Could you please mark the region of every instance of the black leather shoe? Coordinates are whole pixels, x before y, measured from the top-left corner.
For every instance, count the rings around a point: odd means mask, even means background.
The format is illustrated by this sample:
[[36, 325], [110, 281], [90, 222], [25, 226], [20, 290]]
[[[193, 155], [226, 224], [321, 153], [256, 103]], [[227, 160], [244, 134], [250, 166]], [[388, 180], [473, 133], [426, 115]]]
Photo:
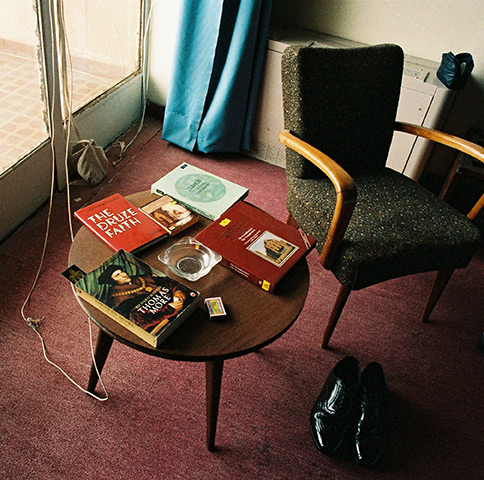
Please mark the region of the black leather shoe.
[[323, 453], [334, 456], [343, 443], [349, 428], [354, 424], [353, 417], [355, 404], [359, 398], [360, 368], [359, 362], [354, 357], [346, 357], [337, 363], [330, 373], [311, 411], [310, 418], [311, 434], [316, 447]]
[[361, 374], [361, 398], [358, 407], [358, 411], [359, 419], [357, 420], [355, 436], [355, 448], [354, 457], [358, 464], [369, 468], [381, 463], [385, 456], [388, 450], [390, 439], [390, 419], [388, 405], [388, 388], [387, 381], [382, 366], [376, 362], [372, 362], [365, 368]]

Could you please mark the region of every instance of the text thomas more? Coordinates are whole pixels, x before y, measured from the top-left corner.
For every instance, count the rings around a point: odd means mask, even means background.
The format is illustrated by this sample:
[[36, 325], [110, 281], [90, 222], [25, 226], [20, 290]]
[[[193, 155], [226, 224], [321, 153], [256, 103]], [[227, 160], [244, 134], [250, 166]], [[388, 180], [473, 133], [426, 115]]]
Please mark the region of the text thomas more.
[[156, 291], [146, 300], [136, 307], [136, 310], [141, 313], [148, 313], [155, 314], [171, 301], [172, 301], [172, 297], [168, 288], [164, 287], [160, 287], [160, 289]]
[[129, 208], [116, 214], [109, 211], [109, 209], [105, 209], [98, 213], [88, 217], [88, 220], [94, 223], [98, 228], [104, 232], [111, 238], [141, 223], [141, 219], [137, 218], [138, 212], [137, 212], [131, 208]]

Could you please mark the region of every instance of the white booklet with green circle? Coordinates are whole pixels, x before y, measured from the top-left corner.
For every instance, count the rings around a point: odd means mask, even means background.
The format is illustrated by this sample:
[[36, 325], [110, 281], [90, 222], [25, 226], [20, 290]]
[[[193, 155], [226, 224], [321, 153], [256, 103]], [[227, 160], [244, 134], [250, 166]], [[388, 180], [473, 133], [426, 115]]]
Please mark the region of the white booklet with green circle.
[[186, 163], [183, 163], [151, 185], [151, 192], [160, 195], [166, 194], [170, 196], [193, 211], [212, 220], [216, 220], [227, 210], [238, 201], [247, 197], [249, 190], [242, 186], [196, 167]]

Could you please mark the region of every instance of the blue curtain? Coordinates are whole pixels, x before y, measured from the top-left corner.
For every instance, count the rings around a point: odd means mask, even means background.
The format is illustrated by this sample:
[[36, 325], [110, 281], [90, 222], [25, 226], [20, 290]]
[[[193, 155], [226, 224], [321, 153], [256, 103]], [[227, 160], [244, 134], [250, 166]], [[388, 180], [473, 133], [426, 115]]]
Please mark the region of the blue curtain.
[[268, 35], [271, 4], [271, 0], [185, 0], [181, 12], [181, 21], [175, 55], [173, 75], [167, 97], [162, 138], [191, 151], [196, 150], [203, 152], [236, 152], [250, 149], [250, 134], [255, 112]]

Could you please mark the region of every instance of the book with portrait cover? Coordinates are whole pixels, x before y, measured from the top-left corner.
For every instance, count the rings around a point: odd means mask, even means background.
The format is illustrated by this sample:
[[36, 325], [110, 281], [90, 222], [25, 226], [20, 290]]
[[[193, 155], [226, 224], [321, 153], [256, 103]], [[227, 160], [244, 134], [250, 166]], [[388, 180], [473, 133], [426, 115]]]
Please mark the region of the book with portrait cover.
[[74, 215], [95, 234], [115, 251], [124, 250], [136, 253], [169, 236], [171, 231], [158, 223], [146, 213], [135, 206], [120, 194], [117, 193], [108, 197], [75, 211]]
[[157, 347], [182, 324], [199, 305], [199, 292], [163, 274], [128, 252], [120, 250], [92, 271], [88, 273], [75, 283], [75, 290], [77, 295], [113, 319], [153, 347]]
[[237, 203], [228, 210], [217, 220], [209, 225], [197, 235], [195, 239], [222, 256], [221, 264], [241, 275], [268, 292], [273, 292], [279, 282], [301, 258], [305, 257], [315, 246], [316, 240], [302, 231], [284, 223], [250, 203], [242, 201]]
[[177, 234], [184, 230], [198, 221], [199, 217], [197, 214], [167, 195], [163, 195], [155, 199], [140, 207], [141, 210], [146, 213], [158, 223], [162, 226], [167, 229], [172, 236]]
[[211, 220], [215, 220], [236, 202], [246, 197], [249, 192], [247, 188], [198, 168], [186, 163], [183, 163], [151, 185], [151, 192], [160, 195], [168, 195], [191, 210]]

